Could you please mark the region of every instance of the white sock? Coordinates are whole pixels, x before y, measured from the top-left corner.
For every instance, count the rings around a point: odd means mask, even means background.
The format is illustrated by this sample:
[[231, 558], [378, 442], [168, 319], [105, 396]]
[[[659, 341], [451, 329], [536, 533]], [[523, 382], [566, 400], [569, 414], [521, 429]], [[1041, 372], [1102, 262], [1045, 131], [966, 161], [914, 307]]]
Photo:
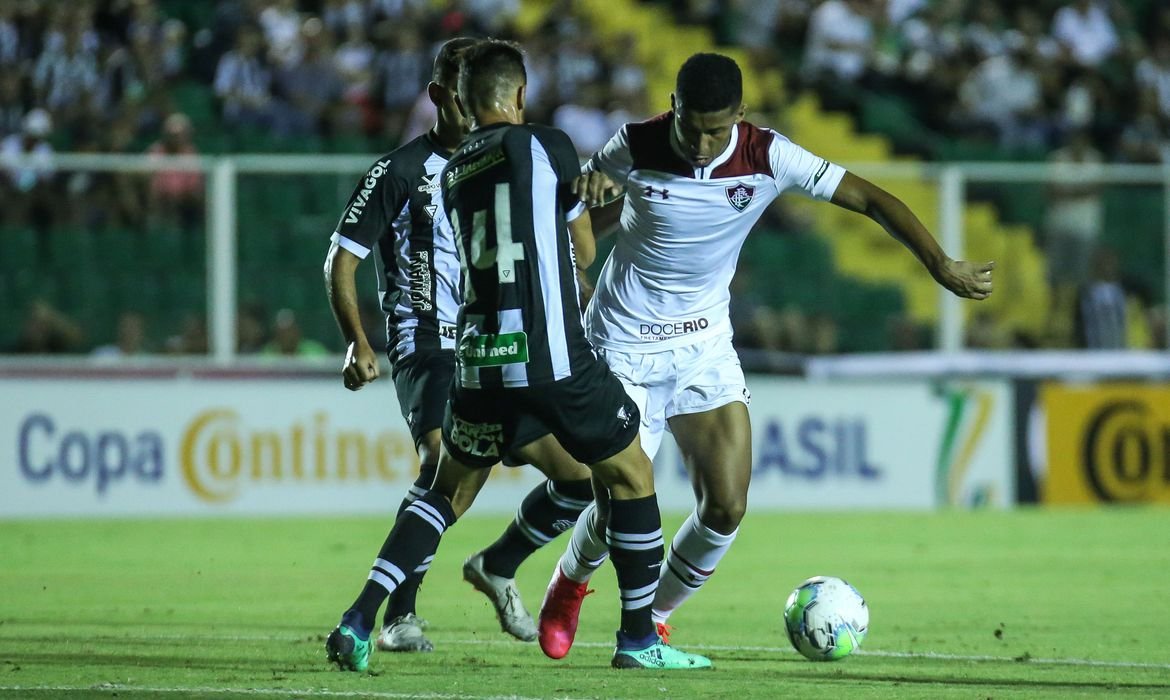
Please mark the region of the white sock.
[[566, 552], [562, 555], [559, 565], [562, 572], [570, 579], [579, 583], [588, 582], [594, 571], [602, 565], [608, 556], [608, 548], [603, 533], [599, 534], [594, 523], [596, 504], [592, 503], [580, 513], [572, 532]]
[[734, 541], [738, 530], [726, 535], [713, 531], [700, 521], [697, 512], [693, 511], [675, 536], [661, 570], [659, 584], [652, 608], [652, 617], [656, 623], [664, 623], [673, 612], [702, 586], [714, 572], [717, 565]]

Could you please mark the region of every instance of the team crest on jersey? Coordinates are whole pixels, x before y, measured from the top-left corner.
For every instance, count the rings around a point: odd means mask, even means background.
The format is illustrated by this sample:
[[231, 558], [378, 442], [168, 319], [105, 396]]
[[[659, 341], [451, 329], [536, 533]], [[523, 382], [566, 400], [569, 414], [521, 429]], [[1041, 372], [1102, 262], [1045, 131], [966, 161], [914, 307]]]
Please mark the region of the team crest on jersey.
[[750, 204], [754, 196], [754, 187], [749, 186], [741, 183], [736, 184], [726, 188], [725, 193], [730, 204], [736, 209], [741, 212]]

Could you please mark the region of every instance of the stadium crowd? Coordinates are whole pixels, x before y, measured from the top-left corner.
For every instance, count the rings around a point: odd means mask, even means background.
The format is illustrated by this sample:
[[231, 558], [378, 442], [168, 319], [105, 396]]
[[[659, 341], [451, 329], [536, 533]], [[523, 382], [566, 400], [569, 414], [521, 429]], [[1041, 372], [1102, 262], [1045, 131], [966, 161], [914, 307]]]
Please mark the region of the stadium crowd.
[[[645, 74], [635, 58], [636, 38], [601, 41], [569, 0], [558, 0], [541, 26], [523, 35], [517, 29], [520, 0], [228, 0], [189, 2], [173, 0], [0, 0], [0, 163], [16, 154], [32, 155], [34, 165], [0, 171], [0, 225], [34, 226], [43, 234], [56, 226], [173, 226], [202, 231], [204, 183], [199, 174], [163, 171], [150, 176], [56, 172], [50, 163], [53, 151], [183, 154], [247, 147], [219, 136], [261, 134], [272, 144], [348, 144], [333, 151], [381, 152], [424, 131], [434, 121], [433, 107], [423, 92], [436, 46], [456, 35], [490, 35], [521, 40], [528, 54], [530, 119], [562, 127], [584, 155], [598, 149], [621, 123], [650, 114]], [[790, 84], [816, 90], [830, 107], [856, 110], [865, 95], [900, 96], [930, 137], [903, 146], [935, 156], [932, 145], [975, 137], [1024, 155], [1081, 163], [1163, 161], [1170, 143], [1170, 3], [1138, 0], [978, 0], [657, 0], [672, 7], [681, 23], [709, 25], [720, 43], [747, 47], [757, 67], [781, 66]], [[834, 319], [793, 309], [742, 312], [744, 340], [764, 348], [811, 352], [835, 352], [837, 332]], [[1050, 242], [1049, 256], [1081, 281], [1091, 278], [1090, 253], [1102, 215], [1091, 189], [1064, 191], [1066, 225]], [[929, 347], [929, 333], [902, 318], [890, 328], [891, 348]], [[211, 122], [183, 112], [182, 90], [196, 84], [215, 99]], [[44, 317], [43, 309], [29, 308], [29, 318]], [[166, 340], [145, 344], [160, 351]]]

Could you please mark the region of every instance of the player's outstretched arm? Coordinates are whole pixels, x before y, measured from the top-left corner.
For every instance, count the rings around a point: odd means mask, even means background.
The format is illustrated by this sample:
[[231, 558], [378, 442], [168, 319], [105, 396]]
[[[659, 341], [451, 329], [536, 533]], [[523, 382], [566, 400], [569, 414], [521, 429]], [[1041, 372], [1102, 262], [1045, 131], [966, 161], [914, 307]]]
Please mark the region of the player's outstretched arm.
[[335, 318], [347, 344], [347, 348], [343, 371], [343, 381], [346, 388], [355, 391], [378, 378], [379, 368], [377, 356], [368, 342], [361, 323], [353, 272], [361, 261], [359, 257], [341, 247], [336, 241], [329, 248], [324, 268], [327, 295]]
[[993, 292], [992, 271], [996, 265], [993, 261], [978, 263], [952, 259], [943, 251], [934, 238], [913, 212], [898, 198], [863, 178], [847, 172], [832, 197], [832, 203], [852, 211], [864, 214], [882, 226], [889, 234], [909, 248], [918, 258], [938, 283], [958, 296], [978, 300], [986, 299]]
[[597, 238], [603, 238], [614, 231], [619, 223], [624, 199], [625, 190], [602, 172], [595, 170], [582, 173], [573, 183], [573, 193], [591, 209], [593, 234]]

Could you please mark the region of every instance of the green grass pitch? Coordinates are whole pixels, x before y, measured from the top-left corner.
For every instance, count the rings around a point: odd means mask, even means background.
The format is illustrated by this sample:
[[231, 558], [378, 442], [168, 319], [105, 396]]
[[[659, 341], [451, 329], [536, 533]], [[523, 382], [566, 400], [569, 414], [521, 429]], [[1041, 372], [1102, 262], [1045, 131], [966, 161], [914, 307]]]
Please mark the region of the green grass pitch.
[[[617, 612], [613, 572], [607, 565], [585, 605], [577, 647], [560, 663], [544, 658], [536, 645], [511, 641], [500, 632], [486, 600], [459, 579], [461, 559], [493, 539], [509, 518], [470, 516], [449, 532], [420, 595], [420, 614], [429, 619], [436, 652], [422, 655], [374, 654], [369, 674], [343, 674], [325, 664], [322, 640], [362, 584], [387, 527], [387, 519], [253, 519], [0, 522], [0, 695], [24, 698], [75, 697], [522, 698], [976, 698], [1133, 696], [1170, 698], [1170, 509], [1048, 511], [1027, 509], [1013, 512], [910, 514], [749, 514], [736, 545], [709, 584], [674, 617], [676, 645], [711, 655], [715, 670], [671, 673], [615, 671], [608, 667]], [[869, 599], [872, 625], [862, 653], [836, 663], [811, 663], [793, 653], [782, 631], [782, 606], [792, 587], [815, 573], [845, 577]], [[520, 588], [535, 613], [554, 561], [564, 546], [563, 537], [521, 567]], [[681, 518], [666, 517], [669, 531]]]

